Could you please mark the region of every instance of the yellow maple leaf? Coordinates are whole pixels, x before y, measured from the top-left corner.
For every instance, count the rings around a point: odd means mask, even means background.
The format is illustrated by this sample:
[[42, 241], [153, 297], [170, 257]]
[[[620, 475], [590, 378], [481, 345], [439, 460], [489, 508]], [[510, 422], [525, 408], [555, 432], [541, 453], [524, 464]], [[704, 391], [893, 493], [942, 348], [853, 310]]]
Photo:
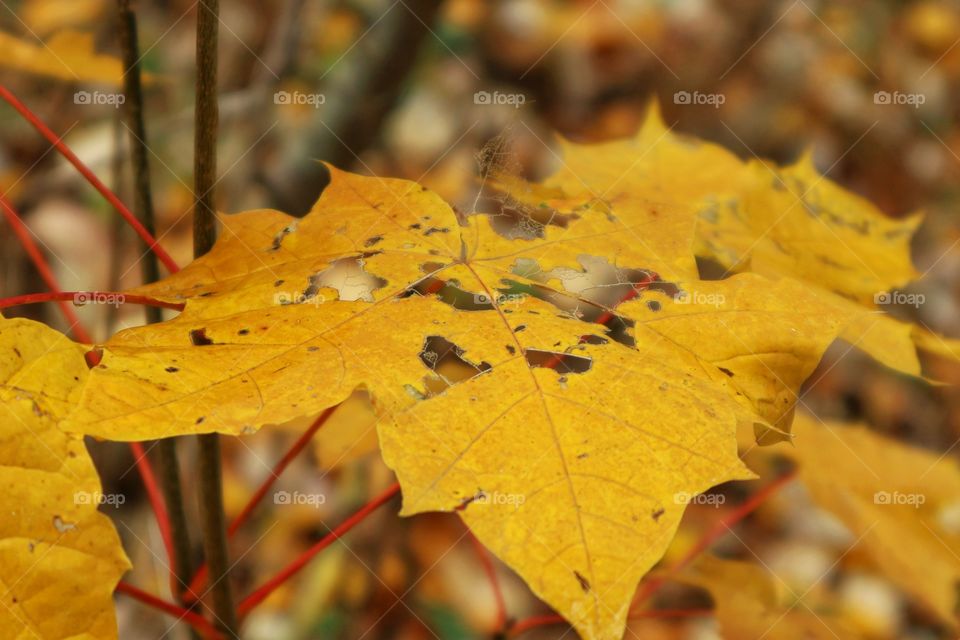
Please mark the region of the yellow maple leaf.
[[620, 638], [635, 585], [668, 545], [686, 505], [676, 496], [694, 494], [725, 481], [751, 477], [736, 455], [735, 429], [742, 423], [775, 424], [791, 412], [799, 385], [849, 318], [843, 311], [823, 304], [798, 284], [745, 273], [717, 283], [680, 278], [690, 244], [677, 241], [671, 226], [645, 228], [642, 243], [620, 214], [621, 202], [588, 201], [561, 224], [526, 219], [525, 233], [511, 234], [496, 216], [473, 215], [461, 220], [440, 198], [412, 182], [357, 176], [331, 169], [331, 182], [309, 215], [299, 221], [273, 210], [221, 217], [225, 230], [213, 251], [168, 279], [137, 289], [137, 293], [186, 304], [183, 313], [168, 322], [122, 331], [108, 341], [69, 426], [80, 432], [121, 441], [209, 431], [235, 433], [316, 413], [365, 387], [383, 418], [378, 427], [383, 456], [403, 484], [404, 514], [456, 510], [483, 541], [588, 638]]
[[[780, 167], [756, 159], [746, 163], [719, 145], [679, 135], [664, 123], [655, 102], [651, 104], [645, 122], [634, 137], [600, 144], [578, 144], [561, 140], [562, 167], [540, 185], [527, 184], [502, 168], [492, 171], [490, 184], [529, 206], [548, 205], [549, 211], [572, 211], [579, 202], [617, 203], [617, 214], [625, 224], [643, 230], [668, 224], [677, 243], [689, 240], [693, 254], [719, 263], [720, 271], [711, 277], [750, 271], [773, 277], [789, 277], [804, 282], [830, 305], [845, 306], [854, 317], [843, 333], [843, 338], [885, 365], [911, 375], [922, 374], [916, 348], [957, 359], [960, 353], [941, 337], [882, 314], [885, 292], [902, 286], [917, 276], [910, 257], [910, 239], [923, 218], [918, 213], [898, 221], [886, 216], [867, 200], [854, 194], [817, 172], [808, 153], [792, 166]], [[695, 266], [681, 259], [674, 265], [677, 271], [697, 278]]]
[[840, 519], [858, 540], [857, 548], [866, 552], [888, 577], [949, 625], [957, 627], [956, 590], [960, 575], [960, 471], [953, 459], [901, 443], [877, 434], [862, 426], [820, 421], [800, 412], [795, 423], [796, 446], [779, 451], [798, 461], [800, 477], [817, 503]]
[[118, 580], [130, 567], [111, 519], [97, 510], [102, 497], [100, 481], [81, 437], [63, 432], [57, 424], [76, 402], [87, 372], [81, 348], [50, 328], [28, 320], [0, 320], [0, 414], [0, 510], [5, 515], [0, 521], [0, 586], [4, 593], [4, 605], [0, 610], [0, 638], [71, 638], [101, 640], [118, 637], [112, 595]]
[[[320, 430], [311, 438], [314, 454], [318, 467], [322, 470], [328, 470], [348, 464], [371, 454], [379, 449], [376, 431], [377, 416], [369, 395], [366, 391], [357, 389], [326, 419]], [[314, 415], [296, 419], [280, 426], [285, 430], [301, 434], [309, 428], [318, 417]]]
[[93, 34], [68, 30], [58, 32], [47, 41], [21, 39], [9, 33], [0, 32], [0, 48], [5, 53], [0, 58], [0, 66], [19, 71], [75, 82], [93, 82], [118, 87], [122, 85], [124, 71], [120, 60], [112, 56], [95, 52]]
[[732, 271], [748, 270], [768, 275], [788, 275], [803, 279], [823, 288], [872, 306], [877, 295], [905, 284], [917, 275], [910, 259], [909, 242], [922, 218], [918, 214], [898, 221], [887, 217], [868, 201], [844, 189], [818, 172], [810, 154], [805, 154], [796, 164], [781, 168], [759, 161], [751, 161], [746, 166], [745, 188], [736, 200], [710, 202], [701, 212], [698, 233], [702, 254], [711, 255]]
[[722, 559], [704, 554], [676, 576], [677, 580], [707, 589], [713, 598], [723, 637], [736, 639], [765, 638], [772, 640], [833, 640], [840, 638], [852, 640], [865, 637], [851, 621], [837, 615], [834, 607], [821, 607], [807, 602], [798, 594], [782, 593], [772, 575], [756, 564]]
[[79, 25], [89, 25], [101, 15], [108, 7], [104, 0], [29, 0], [23, 4], [18, 12], [19, 17], [29, 30], [40, 35], [54, 32], [65, 27], [75, 27]]

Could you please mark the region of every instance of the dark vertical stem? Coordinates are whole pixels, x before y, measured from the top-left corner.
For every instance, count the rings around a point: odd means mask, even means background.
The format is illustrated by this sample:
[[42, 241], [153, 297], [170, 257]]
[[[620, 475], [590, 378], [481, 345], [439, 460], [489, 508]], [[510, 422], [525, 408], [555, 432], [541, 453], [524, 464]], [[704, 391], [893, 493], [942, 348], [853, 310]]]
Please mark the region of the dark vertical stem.
[[[130, 156], [133, 172], [134, 198], [134, 211], [144, 227], [155, 237], [155, 219], [152, 197], [142, 87], [136, 16], [128, 0], [118, 0], [120, 38], [124, 62], [125, 115], [129, 132]], [[183, 497], [175, 439], [160, 439], [151, 446], [169, 519], [173, 544], [172, 569], [174, 574], [173, 597], [180, 599], [184, 586], [190, 581], [193, 572], [191, 548]], [[144, 242], [144, 255], [140, 261], [143, 281], [149, 283], [159, 280], [159, 262]], [[145, 310], [147, 323], [162, 322], [162, 310], [158, 307], [146, 306]]]
[[183, 602], [183, 595], [194, 571], [194, 567], [180, 475], [180, 469], [175, 438], [164, 438], [153, 443], [149, 450], [153, 453], [154, 465], [157, 472], [167, 508], [174, 548], [173, 569], [175, 580], [173, 595], [179, 602]]
[[[200, 0], [198, 7], [196, 58], [197, 69], [195, 115], [194, 196], [194, 256], [199, 257], [210, 251], [216, 238], [214, 191], [216, 180], [216, 149], [218, 122], [217, 85], [219, 1], [215, 0]], [[215, 433], [198, 435], [199, 453], [199, 505], [203, 530], [205, 555], [210, 574], [210, 586], [218, 626], [229, 635], [236, 637], [237, 621], [229, 577], [229, 559], [227, 547], [225, 513], [223, 507], [221, 459], [219, 436]]]
[[[136, 18], [128, 0], [118, 0], [120, 12], [120, 38], [123, 52], [125, 73], [124, 78], [125, 101], [124, 105], [128, 128], [130, 133], [130, 156], [133, 169], [134, 187], [134, 210], [145, 228], [155, 237], [155, 220], [151, 190], [146, 132], [144, 120], [143, 101]], [[146, 256], [140, 261], [144, 283], [151, 283], [159, 280], [159, 264], [155, 256]], [[146, 307], [147, 321], [153, 323], [162, 321], [162, 311], [158, 308]]]
[[197, 75], [196, 83], [194, 179], [195, 202], [193, 231], [194, 235], [194, 254], [196, 258], [207, 253], [213, 247], [216, 236], [216, 228], [214, 198], [214, 188], [216, 180], [216, 145], [219, 114], [217, 100], [217, 64], [218, 22], [219, 0], [201, 0], [198, 4], [197, 44], [196, 53]]
[[222, 496], [222, 477], [219, 435], [215, 433], [198, 435], [199, 491], [201, 522], [203, 528], [205, 557], [210, 576], [209, 589], [213, 598], [213, 610], [216, 615], [218, 626], [232, 637], [236, 637], [237, 619], [229, 577], [229, 558], [227, 549], [226, 526]]

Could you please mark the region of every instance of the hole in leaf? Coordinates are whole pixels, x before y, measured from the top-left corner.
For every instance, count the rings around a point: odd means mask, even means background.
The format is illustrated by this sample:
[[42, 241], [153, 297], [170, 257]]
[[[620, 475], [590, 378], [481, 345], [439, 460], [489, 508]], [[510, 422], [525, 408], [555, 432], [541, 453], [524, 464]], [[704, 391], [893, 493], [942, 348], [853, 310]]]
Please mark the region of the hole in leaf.
[[573, 373], [580, 374], [587, 372], [592, 366], [592, 358], [562, 352], [556, 352], [534, 349], [526, 349], [524, 353], [526, 360], [531, 367], [540, 367], [554, 370], [561, 374]]
[[375, 252], [362, 254], [356, 257], [341, 258], [333, 261], [326, 269], [309, 277], [307, 286], [295, 303], [313, 303], [316, 299], [320, 290], [324, 288], [330, 288], [336, 290], [338, 294], [338, 300], [348, 302], [355, 301], [374, 302], [373, 292], [385, 286], [388, 281], [365, 271], [365, 259], [378, 254]]
[[[436, 277], [428, 276], [410, 286], [398, 297], [407, 298], [417, 294], [425, 296], [434, 295], [442, 302], [451, 306], [456, 309], [466, 311], [489, 311], [509, 302], [513, 303], [519, 301], [520, 295], [512, 295], [500, 290], [496, 293], [496, 299], [485, 293], [479, 293], [466, 290], [460, 287], [458, 283], [452, 280], [446, 281]], [[439, 263], [425, 263], [420, 269], [426, 269]]]
[[525, 204], [504, 193], [491, 191], [477, 202], [477, 212], [487, 216], [494, 231], [503, 237], [512, 240], [531, 240], [544, 238], [547, 225], [566, 229], [572, 221], [581, 218], [577, 213], [563, 213], [546, 204], [536, 207]]
[[420, 358], [424, 365], [437, 373], [451, 384], [464, 381], [493, 368], [489, 363], [481, 361], [478, 365], [463, 357], [465, 352], [457, 345], [440, 336], [428, 336], [420, 353]]

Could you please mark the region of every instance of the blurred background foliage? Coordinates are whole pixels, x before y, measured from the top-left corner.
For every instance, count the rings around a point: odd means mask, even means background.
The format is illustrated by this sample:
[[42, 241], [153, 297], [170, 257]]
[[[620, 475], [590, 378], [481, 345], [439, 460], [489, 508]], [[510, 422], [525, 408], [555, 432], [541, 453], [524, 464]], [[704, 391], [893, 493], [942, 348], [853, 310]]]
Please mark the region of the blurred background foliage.
[[[637, 129], [651, 100], [659, 100], [666, 122], [677, 131], [720, 143], [744, 158], [759, 156], [788, 164], [809, 148], [820, 170], [897, 218], [922, 208], [928, 215], [914, 245], [914, 261], [927, 278], [914, 288], [929, 301], [911, 314], [936, 331], [958, 338], [960, 154], [960, 1], [678, 0], [223, 0], [221, 11], [221, 114], [219, 208], [227, 212], [266, 207], [305, 213], [325, 185], [321, 159], [353, 171], [418, 180], [467, 212], [477, 200], [480, 162], [491, 153], [528, 177], [544, 176], [557, 167], [556, 134], [584, 143], [629, 136]], [[248, 619], [248, 638], [490, 638], [495, 602], [458, 518], [440, 514], [403, 520], [384, 509], [319, 558]], [[0, 12], [2, 81], [41, 116], [126, 201], [132, 200], [122, 112], [109, 104], [76, 104], [76, 91], [117, 91], [110, 83], [86, 82], [73, 71], [96, 67], [72, 32], [90, 34], [95, 52], [118, 57], [116, 4], [108, 0], [7, 0]], [[8, 107], [0, 110], [0, 184], [48, 251], [64, 289], [115, 289], [138, 285], [141, 250], [105, 203]], [[856, 552], [843, 556], [843, 527], [811, 505], [798, 486], [772, 500], [736, 532], [768, 569], [804, 597], [847, 614], [869, 638], [947, 637]], [[184, 0], [137, 1], [157, 224], [162, 242], [182, 265], [190, 260], [195, 3]], [[312, 488], [332, 497], [320, 506], [267, 506], [233, 543], [239, 591], [246, 592], [392, 480], [374, 453], [371, 418], [359, 402], [347, 417], [281, 479], [281, 489]], [[960, 438], [960, 396], [952, 387], [930, 387], [902, 378], [839, 344], [810, 382], [806, 403], [826, 417], [865, 420], [879, 431], [945, 452]], [[227, 508], [236, 512], [298, 430], [293, 426], [229, 443], [226, 453]], [[133, 581], [167, 594], [161, 544], [144, 500], [135, 499], [113, 512], [135, 567]], [[0, 295], [42, 291], [44, 286], [6, 226], [0, 225]], [[186, 637], [184, 629], [130, 601], [120, 600], [121, 638]], [[634, 621], [628, 638], [717, 638], [716, 622], [708, 619]], [[679, 557], [705, 528], [743, 496], [736, 486], [721, 488], [727, 505], [691, 507], [670, 557]], [[105, 478], [120, 478], [115, 489], [140, 496], [125, 447], [93, 444]], [[98, 338], [143, 319], [141, 308], [80, 308]], [[544, 611], [520, 581], [500, 566], [511, 617]], [[672, 607], [704, 600], [702, 592], [672, 588], [661, 596]], [[686, 91], [724, 96], [721, 104], [678, 104], [674, 94]], [[877, 91], [924, 95], [920, 104], [877, 104]], [[53, 305], [18, 310], [63, 330]], [[522, 104], [477, 104], [481, 91], [521, 97]], [[318, 96], [320, 104], [284, 104], [277, 92]], [[564, 627], [543, 627], [525, 637], [556, 638], [571, 634]], [[744, 557], [739, 539], [723, 539], [720, 550]], [[939, 364], [940, 378], [960, 383], [958, 371]], [[27, 72], [24, 63], [49, 64], [46, 74]]]

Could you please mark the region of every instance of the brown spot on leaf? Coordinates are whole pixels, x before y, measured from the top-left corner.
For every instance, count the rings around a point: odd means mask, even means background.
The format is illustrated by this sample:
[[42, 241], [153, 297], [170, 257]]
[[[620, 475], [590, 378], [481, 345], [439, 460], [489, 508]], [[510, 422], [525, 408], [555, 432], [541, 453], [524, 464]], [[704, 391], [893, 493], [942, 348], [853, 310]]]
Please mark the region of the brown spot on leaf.
[[475, 501], [484, 499], [486, 495], [483, 490], [479, 490], [476, 494], [463, 499], [457, 507], [454, 509], [458, 511], [463, 511], [468, 506]]
[[194, 346], [207, 346], [215, 344], [206, 334], [206, 328], [200, 328], [198, 329], [194, 329], [190, 331], [190, 337], [191, 341]]
[[585, 593], [589, 593], [591, 588], [589, 581], [581, 574], [576, 570], [573, 572], [581, 588]]
[[551, 369], [563, 374], [569, 373], [580, 374], [587, 372], [592, 366], [592, 359], [567, 353], [533, 349], [526, 349], [524, 353], [528, 364], [532, 367], [539, 367]]
[[285, 237], [296, 230], [296, 222], [294, 222], [282, 229], [279, 233], [275, 235], [270, 250], [273, 251], [278, 251], [281, 247]]

